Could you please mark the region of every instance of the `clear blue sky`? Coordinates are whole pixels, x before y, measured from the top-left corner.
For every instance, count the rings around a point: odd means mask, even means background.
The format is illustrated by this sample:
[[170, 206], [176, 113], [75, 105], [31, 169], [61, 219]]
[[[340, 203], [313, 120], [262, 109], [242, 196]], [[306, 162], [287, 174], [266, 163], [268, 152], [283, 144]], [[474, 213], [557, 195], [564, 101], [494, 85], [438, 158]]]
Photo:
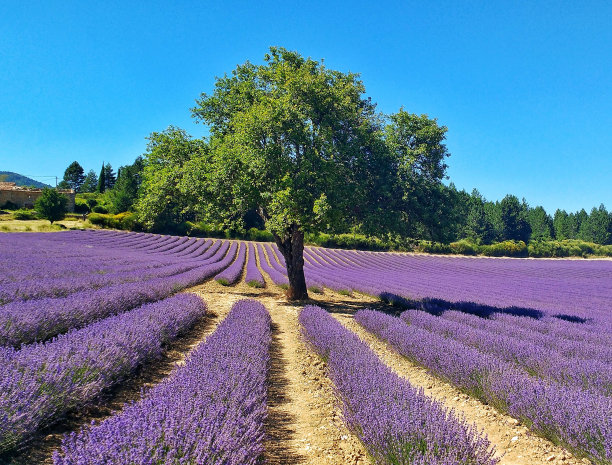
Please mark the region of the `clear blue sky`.
[[202, 91], [211, 92], [215, 78], [247, 60], [259, 63], [270, 45], [279, 45], [325, 61], [330, 68], [361, 73], [368, 93], [384, 113], [396, 112], [402, 105], [410, 112], [427, 114], [449, 128], [447, 144], [452, 156], [448, 159], [450, 179], [460, 188], [477, 188], [490, 200], [500, 199], [508, 192], [527, 199], [531, 205], [542, 205], [550, 212], [559, 207], [572, 211], [604, 204], [612, 209], [612, 6], [611, 2], [535, 1], [427, 2], [345, 1], [277, 2], [139, 1], [1, 1], [0, 8], [0, 169], [31, 175], [61, 175], [72, 160], [98, 172], [103, 159], [116, 167], [129, 163], [145, 150], [147, 134], [177, 124], [198, 138], [206, 133], [204, 127], [193, 122], [189, 109]]

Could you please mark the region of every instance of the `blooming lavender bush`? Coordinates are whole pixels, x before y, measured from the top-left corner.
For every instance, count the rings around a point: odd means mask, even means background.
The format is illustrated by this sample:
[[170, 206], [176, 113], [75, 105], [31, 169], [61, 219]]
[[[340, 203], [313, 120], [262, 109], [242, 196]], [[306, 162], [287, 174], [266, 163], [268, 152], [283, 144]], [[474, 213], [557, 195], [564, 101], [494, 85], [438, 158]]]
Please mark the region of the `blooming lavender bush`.
[[174, 339], [204, 315], [206, 308], [200, 297], [190, 294], [182, 294], [154, 303], [145, 305], [126, 313], [106, 319], [82, 329], [72, 331], [44, 344], [35, 344], [18, 351], [7, 348], [0, 348], [0, 453], [13, 448], [40, 428], [54, 422], [66, 412], [95, 398], [104, 390], [126, 378], [141, 364], [160, 355], [164, 344]]
[[565, 386], [530, 376], [511, 363], [453, 340], [407, 324], [400, 319], [373, 310], [361, 310], [355, 314], [355, 320], [365, 328], [386, 341], [401, 354], [420, 364], [474, 396], [521, 420], [535, 431], [554, 442], [559, 443], [599, 464], [612, 464], [612, 398], [592, 391], [587, 391], [571, 386]]
[[42, 341], [73, 328], [78, 328], [113, 314], [121, 313], [144, 303], [158, 300], [180, 290], [197, 284], [216, 275], [233, 261], [236, 247], [230, 250], [230, 242], [224, 242], [214, 251], [214, 255], [194, 261], [195, 266], [184, 268], [184, 264], [176, 268], [188, 270], [167, 277], [150, 279], [141, 282], [120, 284], [91, 291], [83, 291], [69, 295], [65, 298], [50, 298], [12, 302], [0, 307], [0, 345], [18, 347], [22, 344], [37, 341]]
[[[286, 273], [284, 273], [271, 266], [266, 259], [266, 256], [264, 252], [264, 247], [258, 243], [257, 246], [257, 253], [259, 258], [259, 262], [261, 267], [264, 272], [268, 274], [271, 280], [277, 285], [283, 287], [288, 287], [288, 279]], [[272, 258], [270, 262], [275, 262]]]
[[391, 371], [355, 334], [346, 329], [323, 309], [313, 306], [306, 306], [301, 312], [299, 318], [305, 338], [327, 362], [330, 377], [342, 402], [343, 413], [348, 426], [359, 437], [376, 464], [426, 464], [430, 465], [455, 463], [496, 464], [488, 440], [463, 421], [457, 419], [448, 411]]
[[[456, 341], [505, 361], [510, 362], [523, 369], [530, 375], [549, 379], [559, 383], [576, 386], [587, 390], [591, 389], [608, 396], [612, 395], [612, 366], [603, 361], [591, 358], [585, 360], [580, 354], [577, 358], [565, 356], [553, 348], [548, 348], [537, 342], [537, 336], [533, 337], [531, 341], [522, 337], [514, 337], [510, 335], [497, 333], [490, 330], [487, 323], [497, 323], [491, 320], [480, 318], [483, 322], [480, 328], [476, 328], [458, 321], [454, 321], [435, 316], [418, 310], [404, 312], [401, 317], [404, 321], [415, 326]], [[517, 326], [526, 318], [518, 318]]]
[[238, 243], [238, 253], [234, 262], [224, 270], [217, 274], [214, 279], [218, 282], [223, 285], [230, 285], [235, 283], [239, 279], [245, 264], [246, 256], [246, 243]]
[[245, 282], [249, 285], [253, 287], [259, 288], [263, 288], [265, 284], [263, 277], [257, 265], [256, 256], [256, 249], [254, 244], [245, 243], [248, 248], [248, 259], [246, 267], [246, 271]]
[[264, 307], [256, 301], [244, 300], [236, 303], [226, 318], [206, 341], [195, 349], [183, 366], [179, 367], [163, 382], [148, 392], [145, 398], [128, 406], [120, 413], [91, 428], [87, 428], [64, 438], [61, 452], [54, 455], [54, 465], [143, 464], [209, 464], [248, 465], [257, 463], [263, 451], [264, 423], [266, 416], [266, 380], [269, 357], [270, 331], [270, 318]]

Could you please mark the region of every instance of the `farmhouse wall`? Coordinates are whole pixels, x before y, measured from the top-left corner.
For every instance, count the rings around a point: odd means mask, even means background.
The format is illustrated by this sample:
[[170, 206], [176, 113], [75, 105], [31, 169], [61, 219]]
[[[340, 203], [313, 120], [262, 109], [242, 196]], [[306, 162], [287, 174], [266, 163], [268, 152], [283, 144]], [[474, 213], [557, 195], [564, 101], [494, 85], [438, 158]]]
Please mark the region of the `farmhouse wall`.
[[[0, 207], [9, 202], [16, 204], [20, 208], [33, 208], [35, 201], [39, 198], [42, 193], [42, 189], [35, 189], [18, 186], [14, 183], [10, 182], [0, 182]], [[76, 192], [72, 189], [66, 190], [60, 189], [59, 192], [68, 198], [67, 207], [67, 212], [74, 212]]]

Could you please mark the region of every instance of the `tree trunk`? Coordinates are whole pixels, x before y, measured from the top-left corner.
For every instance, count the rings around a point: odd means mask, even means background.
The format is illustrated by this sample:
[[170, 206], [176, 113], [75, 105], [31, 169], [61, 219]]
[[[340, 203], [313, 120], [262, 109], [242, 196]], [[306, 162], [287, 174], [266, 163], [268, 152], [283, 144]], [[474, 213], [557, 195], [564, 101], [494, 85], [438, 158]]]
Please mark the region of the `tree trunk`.
[[276, 243], [285, 260], [289, 282], [289, 287], [286, 293], [288, 300], [303, 300], [308, 298], [304, 272], [304, 260], [303, 256], [304, 244], [304, 234], [297, 225], [292, 225], [289, 229], [287, 236], [281, 238], [275, 235]]

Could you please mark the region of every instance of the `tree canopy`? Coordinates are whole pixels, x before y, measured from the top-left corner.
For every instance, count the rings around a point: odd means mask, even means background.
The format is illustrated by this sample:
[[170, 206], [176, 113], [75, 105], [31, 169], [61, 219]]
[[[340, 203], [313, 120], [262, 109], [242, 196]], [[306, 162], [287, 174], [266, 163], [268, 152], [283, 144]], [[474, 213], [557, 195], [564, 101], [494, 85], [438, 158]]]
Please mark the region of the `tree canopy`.
[[365, 94], [365, 87], [357, 74], [327, 69], [323, 63], [282, 48], [272, 47], [260, 66], [247, 62], [216, 81], [212, 94], [203, 93], [192, 110], [194, 117], [210, 127], [209, 156], [204, 174], [206, 182], [200, 190], [204, 215], [230, 224], [241, 221], [247, 211], [254, 208], [274, 237], [286, 261], [290, 284], [289, 298], [304, 298], [307, 294], [303, 271], [303, 233], [311, 231], [344, 232], [352, 228], [368, 233], [384, 233], [401, 230], [407, 221], [414, 221], [418, 213], [400, 215], [407, 203], [413, 202], [413, 194], [432, 188], [444, 175], [446, 148], [442, 143], [446, 129], [425, 116], [412, 115], [402, 110], [388, 118], [376, 112], [375, 105]]

